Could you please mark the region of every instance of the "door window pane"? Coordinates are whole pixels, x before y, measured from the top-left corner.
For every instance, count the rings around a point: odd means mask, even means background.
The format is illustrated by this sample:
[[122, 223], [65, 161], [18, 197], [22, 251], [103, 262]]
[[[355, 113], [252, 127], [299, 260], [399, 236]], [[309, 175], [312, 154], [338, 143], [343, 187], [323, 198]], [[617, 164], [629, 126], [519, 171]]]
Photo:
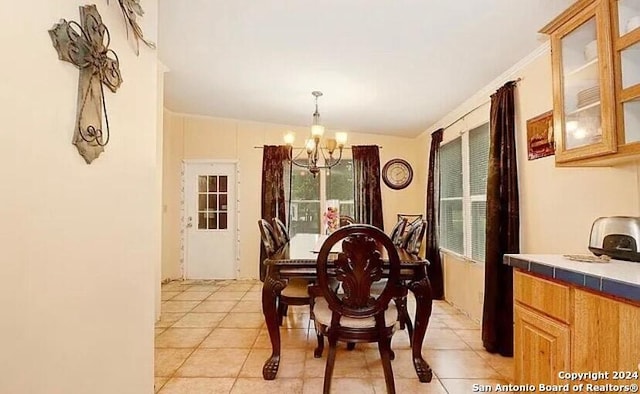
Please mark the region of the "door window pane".
[[217, 195], [215, 194], [209, 194], [209, 201], [208, 210], [211, 211], [215, 211], [217, 208]]
[[205, 194], [199, 194], [198, 199], [198, 211], [205, 211], [207, 208], [207, 195]]
[[213, 192], [217, 191], [217, 181], [218, 177], [216, 176], [209, 176], [209, 192]]
[[219, 176], [219, 187], [218, 191], [223, 192], [227, 192], [227, 176], [221, 176], [223, 175]]
[[219, 197], [219, 211], [227, 211], [227, 194], [220, 194]]
[[219, 224], [218, 222], [219, 227], [218, 228], [222, 230], [227, 229], [227, 213], [220, 213], [218, 219], [219, 217]]
[[201, 192], [206, 192], [207, 190], [207, 176], [198, 176], [198, 191]]
[[209, 224], [208, 229], [217, 229], [217, 214], [215, 213], [209, 213]]
[[204, 212], [200, 212], [198, 215], [198, 229], [205, 229], [207, 228], [207, 224], [206, 215]]

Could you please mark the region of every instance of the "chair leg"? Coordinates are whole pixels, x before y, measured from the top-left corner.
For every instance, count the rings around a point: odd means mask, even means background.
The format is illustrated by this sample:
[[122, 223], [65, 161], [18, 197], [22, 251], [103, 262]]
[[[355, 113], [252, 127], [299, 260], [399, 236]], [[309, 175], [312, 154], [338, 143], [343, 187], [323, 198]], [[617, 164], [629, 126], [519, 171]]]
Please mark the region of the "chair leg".
[[281, 301], [279, 301], [278, 306], [278, 322], [279, 326], [282, 326], [284, 318], [286, 315], [286, 304]]
[[320, 332], [320, 331], [316, 329], [317, 341], [318, 345], [314, 351], [314, 358], [321, 358], [322, 356], [323, 351], [324, 347], [324, 341], [323, 336]]
[[389, 394], [395, 394], [395, 387], [393, 373], [391, 363], [391, 352], [392, 352], [390, 348], [391, 338], [382, 338], [379, 343], [379, 351], [383, 368], [384, 373], [387, 392]]
[[403, 311], [406, 311], [407, 306], [407, 301], [406, 297], [398, 297], [394, 299], [397, 309], [400, 313], [399, 314], [400, 329], [403, 330], [405, 329], [405, 322], [404, 315]]
[[347, 345], [347, 350], [351, 351], [355, 349], [356, 343], [352, 342], [348, 342]]
[[329, 352], [326, 364], [325, 371], [323, 390], [323, 394], [330, 394], [330, 389], [333, 372], [334, 367], [335, 363], [336, 352], [337, 340], [331, 337], [328, 338], [329, 342]]

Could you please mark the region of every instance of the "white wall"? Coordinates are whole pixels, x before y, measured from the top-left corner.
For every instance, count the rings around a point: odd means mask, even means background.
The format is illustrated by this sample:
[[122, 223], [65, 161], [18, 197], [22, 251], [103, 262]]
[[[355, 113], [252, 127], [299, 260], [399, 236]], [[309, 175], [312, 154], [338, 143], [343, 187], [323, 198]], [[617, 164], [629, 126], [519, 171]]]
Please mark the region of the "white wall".
[[[553, 156], [530, 161], [527, 157], [526, 134], [526, 120], [552, 109], [552, 87], [550, 54], [548, 48], [511, 69], [501, 79], [501, 83], [521, 77], [516, 89], [516, 131], [520, 201], [521, 253], [589, 253], [587, 247], [591, 224], [598, 216], [625, 215], [638, 216], [640, 212], [639, 185], [638, 179], [639, 169], [637, 163], [607, 168], [556, 168]], [[445, 298], [477, 320], [481, 319], [482, 311], [481, 297], [484, 287], [484, 266], [447, 254], [444, 259], [445, 287]], [[459, 114], [469, 111], [479, 102], [486, 101], [499, 85], [494, 84], [471, 97], [466, 103], [433, 126], [430, 130], [449, 123]], [[479, 119], [484, 116], [488, 119], [489, 104], [485, 105], [466, 117]], [[457, 137], [460, 125], [456, 124], [445, 131], [444, 142]]]
[[[308, 133], [310, 128], [180, 114], [165, 110], [164, 190], [163, 241], [163, 278], [177, 278], [180, 274], [180, 179], [181, 159], [237, 159], [239, 163], [240, 183], [238, 195], [240, 200], [239, 230], [240, 234], [240, 278], [258, 278], [259, 245], [260, 239], [257, 222], [260, 217], [260, 194], [262, 159], [262, 150], [254, 147], [269, 144], [282, 144], [284, 135], [287, 130], [295, 131], [299, 142]], [[400, 191], [391, 190], [382, 183], [385, 228], [388, 232], [397, 220], [396, 213], [424, 213], [424, 178], [426, 173], [423, 167], [424, 156], [429, 148], [418, 144], [416, 139], [359, 133], [349, 133], [348, 145], [367, 144], [381, 144], [380, 158], [382, 167], [389, 159], [400, 157], [410, 162], [414, 169], [414, 179], [410, 186]]]
[[[47, 31], [60, 19], [79, 20], [79, 2], [62, 0], [13, 1], [0, 12], [0, 45], [2, 49], [0, 101], [0, 178], [2, 182], [0, 197], [0, 270], [3, 281], [0, 291], [1, 318], [0, 323], [0, 393], [22, 394], [93, 393], [153, 393], [153, 338], [155, 274], [160, 255], [160, 207], [157, 141], [157, 52], [142, 48], [140, 57], [136, 57], [127, 41], [122, 14], [116, 1], [99, 1], [96, 5], [111, 33], [111, 46], [118, 54], [124, 82], [116, 94], [105, 91], [112, 135], [106, 150], [92, 165], [87, 165], [71, 143], [76, 115], [78, 70], [70, 64], [59, 60]], [[146, 14], [141, 24], [147, 36], [153, 40], [157, 35], [157, 0], [143, 1]]]

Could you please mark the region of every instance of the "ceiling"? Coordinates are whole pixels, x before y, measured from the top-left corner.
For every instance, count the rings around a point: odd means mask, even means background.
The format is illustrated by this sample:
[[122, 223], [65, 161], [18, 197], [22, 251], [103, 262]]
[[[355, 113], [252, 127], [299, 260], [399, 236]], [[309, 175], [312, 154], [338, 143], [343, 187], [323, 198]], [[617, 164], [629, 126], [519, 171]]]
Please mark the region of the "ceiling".
[[325, 95], [318, 100], [322, 123], [330, 129], [407, 136], [418, 135], [546, 41], [536, 31], [571, 4], [572, 0], [468, 0], [446, 1], [405, 0], [160, 0], [158, 45], [160, 59], [170, 70], [166, 75], [165, 106], [177, 112], [300, 126], [311, 125], [314, 106], [311, 91], [320, 89]]

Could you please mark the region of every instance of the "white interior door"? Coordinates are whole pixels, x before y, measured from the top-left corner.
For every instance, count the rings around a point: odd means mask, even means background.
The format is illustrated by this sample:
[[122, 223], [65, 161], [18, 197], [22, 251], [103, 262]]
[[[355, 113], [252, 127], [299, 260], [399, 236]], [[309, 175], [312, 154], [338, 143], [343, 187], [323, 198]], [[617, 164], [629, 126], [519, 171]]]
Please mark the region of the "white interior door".
[[236, 163], [208, 162], [206, 163], [187, 163], [185, 170], [184, 187], [186, 228], [185, 235], [185, 278], [190, 279], [227, 279], [236, 278], [237, 218], [236, 202], [237, 198]]

